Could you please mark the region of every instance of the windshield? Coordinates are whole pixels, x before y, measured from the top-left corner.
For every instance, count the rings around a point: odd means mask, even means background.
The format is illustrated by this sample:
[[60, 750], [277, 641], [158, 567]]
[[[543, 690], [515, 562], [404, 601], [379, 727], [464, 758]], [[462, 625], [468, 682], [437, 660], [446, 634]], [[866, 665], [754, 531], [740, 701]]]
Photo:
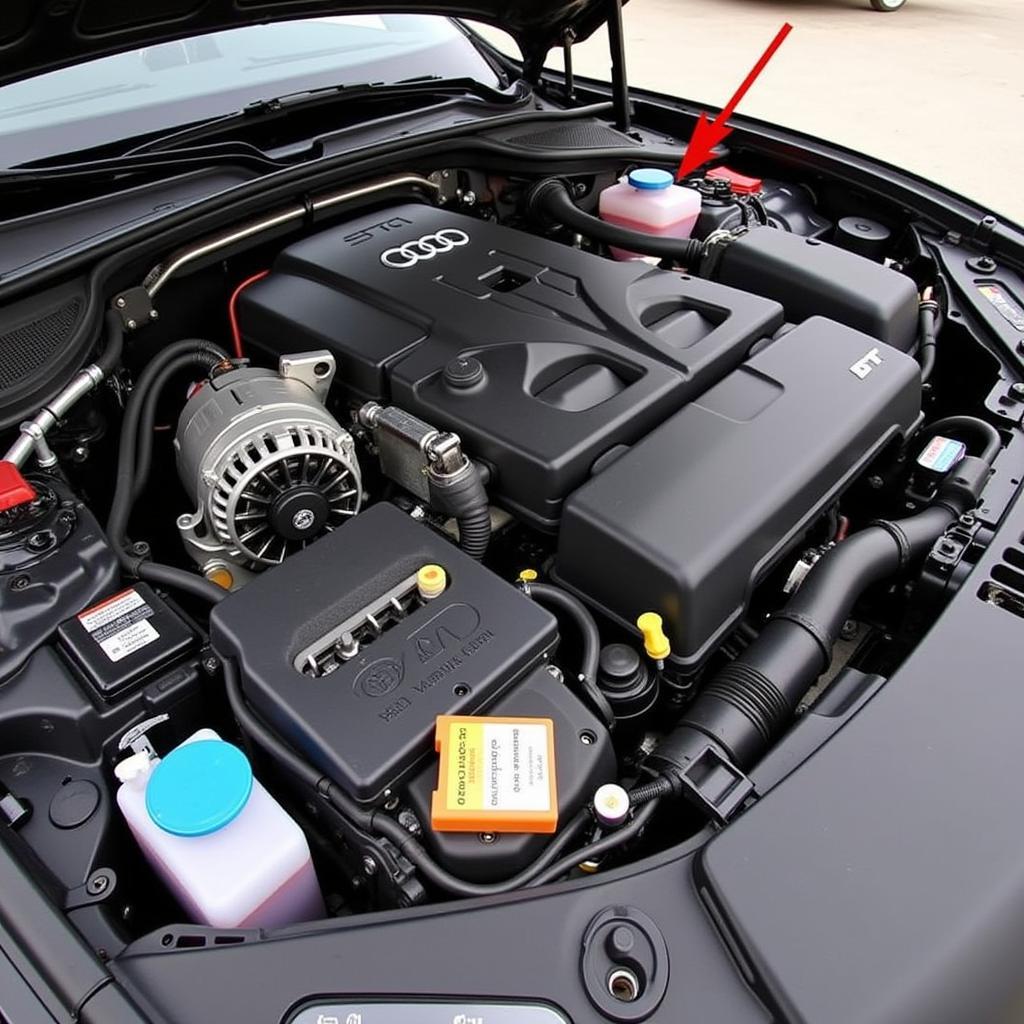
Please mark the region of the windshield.
[[499, 85], [495, 72], [457, 26], [446, 18], [417, 15], [365, 16], [352, 15], [243, 27], [104, 57], [0, 87], [0, 151], [7, 167], [160, 131], [231, 112], [251, 102], [305, 89], [369, 82], [387, 83], [424, 76], [469, 77], [488, 85]]

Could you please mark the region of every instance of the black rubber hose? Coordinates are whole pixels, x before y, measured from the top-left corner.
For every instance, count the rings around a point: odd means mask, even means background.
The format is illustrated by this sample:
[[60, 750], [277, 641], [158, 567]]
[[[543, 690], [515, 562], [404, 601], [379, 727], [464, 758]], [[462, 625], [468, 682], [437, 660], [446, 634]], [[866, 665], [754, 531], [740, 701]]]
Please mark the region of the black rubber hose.
[[121, 430], [113, 499], [107, 523], [107, 534], [118, 552], [124, 547], [127, 524], [134, 497], [134, 481], [139, 424], [146, 395], [154, 380], [169, 363], [184, 353], [199, 351], [209, 353], [211, 357], [224, 358], [225, 354], [217, 346], [205, 341], [190, 339], [173, 344], [162, 350], [148, 363], [139, 376], [134, 389], [126, 404]]
[[716, 675], [695, 700], [675, 729], [653, 751], [645, 766], [667, 774], [683, 771], [711, 741], [737, 766], [744, 769], [755, 763], [790, 721], [797, 703], [831, 662], [832, 648], [856, 600], [869, 585], [891, 577], [925, 554], [953, 520], [976, 504], [990, 470], [983, 460], [966, 457], [942, 485], [932, 506], [915, 516], [893, 522], [878, 522], [838, 544], [823, 556], [782, 611], [773, 617], [745, 651]]
[[134, 577], [163, 586], [178, 589], [209, 603], [217, 603], [229, 594], [226, 590], [195, 573], [171, 566], [139, 559], [134, 559], [126, 552], [122, 563]]
[[433, 467], [428, 473], [428, 486], [431, 506], [440, 512], [455, 518], [459, 529], [459, 545], [466, 554], [477, 560], [482, 559], [489, 545], [491, 534], [491, 524], [489, 502], [480, 472], [472, 460], [466, 459], [463, 467], [451, 473], [436, 472]]
[[933, 372], [936, 358], [936, 335], [938, 311], [938, 304], [933, 298], [921, 302], [919, 308], [919, 340], [917, 356], [921, 366], [920, 377], [923, 384], [928, 382]]
[[556, 586], [542, 583], [530, 583], [526, 593], [541, 603], [554, 607], [571, 617], [576, 624], [581, 635], [583, 651], [579, 675], [581, 685], [590, 703], [609, 730], [615, 729], [616, 719], [613, 708], [597, 684], [601, 647], [601, 638], [596, 622], [587, 608], [575, 596]]
[[110, 376], [120, 363], [123, 350], [124, 331], [120, 316], [115, 310], [108, 310], [105, 316], [105, 338], [103, 350], [94, 364], [102, 371], [105, 378]]
[[[144, 398], [137, 433], [135, 470], [132, 493], [132, 504], [136, 502], [148, 483], [152, 462], [157, 405], [164, 390], [172, 379], [188, 369], [196, 369], [205, 378], [211, 368], [221, 361], [219, 355], [201, 350], [188, 353], [183, 353], [165, 365], [153, 379]], [[182, 407], [186, 400], [183, 395], [181, 403]]]
[[704, 244], [696, 239], [674, 239], [650, 235], [606, 222], [579, 209], [574, 202], [564, 182], [554, 178], [537, 183], [530, 191], [527, 198], [527, 211], [550, 221], [570, 228], [586, 237], [620, 248], [654, 257], [670, 259], [684, 266], [695, 266], [703, 256]]
[[973, 442], [982, 449], [974, 454], [991, 466], [1002, 447], [1002, 441], [998, 430], [991, 424], [979, 418], [965, 415], [958, 415], [944, 418], [927, 425], [924, 429], [925, 438], [948, 434], [958, 438], [962, 435], [969, 441]]

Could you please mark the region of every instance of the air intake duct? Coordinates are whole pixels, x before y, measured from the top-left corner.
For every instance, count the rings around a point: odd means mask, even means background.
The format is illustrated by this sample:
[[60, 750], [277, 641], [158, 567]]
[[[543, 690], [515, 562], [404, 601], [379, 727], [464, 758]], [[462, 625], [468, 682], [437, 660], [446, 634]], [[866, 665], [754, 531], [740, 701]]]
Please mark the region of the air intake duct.
[[753, 766], [788, 725], [798, 702], [831, 661], [833, 645], [857, 598], [872, 584], [892, 577], [924, 555], [952, 521], [975, 506], [991, 468], [986, 458], [966, 457], [942, 485], [931, 506], [916, 515], [897, 521], [879, 521], [837, 545], [819, 561], [792, 599], [768, 624], [743, 654], [717, 674], [698, 696], [676, 728], [656, 747], [645, 764], [668, 778], [680, 777], [710, 747], [741, 770]]

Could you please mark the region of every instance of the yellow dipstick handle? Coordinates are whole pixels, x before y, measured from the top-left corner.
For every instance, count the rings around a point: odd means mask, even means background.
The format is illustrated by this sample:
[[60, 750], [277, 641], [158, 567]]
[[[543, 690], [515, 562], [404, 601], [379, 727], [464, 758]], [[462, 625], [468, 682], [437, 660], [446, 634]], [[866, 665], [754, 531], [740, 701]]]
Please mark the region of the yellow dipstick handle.
[[643, 637], [644, 647], [648, 656], [657, 661], [662, 661], [670, 655], [671, 651], [670, 643], [663, 629], [663, 618], [655, 612], [645, 612], [638, 617], [636, 624]]
[[429, 601], [439, 596], [445, 591], [447, 584], [447, 574], [442, 566], [434, 564], [426, 564], [419, 569], [416, 580], [419, 594], [424, 601]]
[[526, 584], [534, 582], [538, 579], [538, 572], [534, 569], [529, 568], [521, 571], [517, 579], [517, 582]]

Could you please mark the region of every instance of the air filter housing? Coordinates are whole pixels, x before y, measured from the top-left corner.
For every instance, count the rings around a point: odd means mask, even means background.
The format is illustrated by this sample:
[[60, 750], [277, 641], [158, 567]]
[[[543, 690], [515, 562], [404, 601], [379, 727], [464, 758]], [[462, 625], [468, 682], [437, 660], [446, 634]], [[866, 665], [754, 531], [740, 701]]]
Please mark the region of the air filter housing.
[[322, 534], [338, 527], [359, 510], [362, 487], [352, 439], [321, 402], [334, 374], [334, 358], [326, 352], [283, 357], [280, 370], [245, 368], [226, 372], [203, 384], [190, 398], [179, 419], [175, 443], [181, 479], [198, 506], [196, 513], [180, 517], [178, 524], [191, 553], [205, 570], [224, 560], [253, 570], [275, 565]]

